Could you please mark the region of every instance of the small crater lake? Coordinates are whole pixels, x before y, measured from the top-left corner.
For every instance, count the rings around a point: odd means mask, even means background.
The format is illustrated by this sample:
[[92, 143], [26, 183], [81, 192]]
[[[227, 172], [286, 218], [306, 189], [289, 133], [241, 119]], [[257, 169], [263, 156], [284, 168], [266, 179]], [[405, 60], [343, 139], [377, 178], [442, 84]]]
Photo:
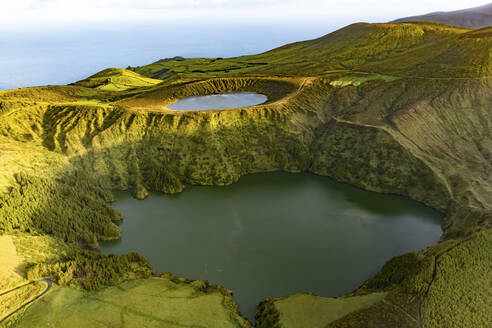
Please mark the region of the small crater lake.
[[422, 249], [437, 242], [441, 234], [440, 222], [442, 214], [422, 204], [403, 197], [368, 192], [312, 174], [262, 173], [242, 177], [238, 183], [226, 187], [187, 186], [181, 194], [171, 196], [152, 192], [146, 200], [136, 200], [127, 192], [115, 192], [116, 200], [114, 207], [123, 213], [122, 240], [102, 243], [102, 252], [120, 254], [136, 251], [145, 256], [157, 273], [169, 272], [182, 277], [207, 280], [212, 284], [219, 284], [231, 290], [242, 314], [254, 322], [254, 309], [262, 298], [283, 296], [295, 293], [310, 292], [322, 296], [336, 296], [352, 291], [377, 272], [387, 260], [394, 256]]
[[184, 111], [209, 110], [228, 109], [246, 107], [262, 104], [268, 100], [267, 96], [253, 92], [231, 92], [227, 93], [217, 94], [202, 96], [198, 96], [183, 98], [172, 104], [167, 106], [170, 109]]

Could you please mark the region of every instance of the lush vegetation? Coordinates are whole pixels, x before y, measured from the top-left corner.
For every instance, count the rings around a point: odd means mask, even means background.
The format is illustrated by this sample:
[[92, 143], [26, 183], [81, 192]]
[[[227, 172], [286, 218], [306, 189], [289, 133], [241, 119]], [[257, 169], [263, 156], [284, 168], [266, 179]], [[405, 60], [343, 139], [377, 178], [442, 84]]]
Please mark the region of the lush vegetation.
[[370, 24], [357, 23], [317, 39], [290, 44], [258, 55], [238, 57], [229, 59], [201, 59], [159, 61], [150, 65], [134, 68], [136, 72], [146, 76], [159, 78], [176, 74], [182, 78], [206, 78], [212, 76], [316, 76], [349, 70], [359, 72], [379, 73], [383, 75], [428, 78], [471, 77], [490, 76], [491, 68], [488, 55], [491, 44], [489, 37], [472, 41], [465, 37], [471, 30], [431, 23]]
[[[16, 231], [27, 232], [35, 234], [47, 234], [52, 235], [66, 242], [77, 242], [84, 246], [98, 247], [98, 240], [104, 239], [119, 238], [120, 234], [119, 228], [110, 220], [121, 219], [121, 215], [107, 204], [113, 199], [111, 193], [100, 188], [88, 177], [77, 176], [69, 178], [61, 178], [57, 181], [19, 173], [15, 177], [16, 182], [8, 194], [1, 198], [0, 217], [4, 218], [0, 223], [0, 229], [7, 233]], [[70, 202], [66, 202], [66, 195], [70, 195]], [[74, 178], [78, 181], [77, 185], [73, 185]]]
[[86, 253], [67, 261], [54, 263], [35, 264], [27, 269], [27, 277], [30, 281], [42, 278], [49, 278], [57, 284], [63, 285], [76, 286], [88, 290], [95, 290], [103, 286], [114, 285], [126, 280], [150, 277], [153, 273], [152, 269], [148, 266], [147, 260], [143, 257], [136, 253], [132, 253], [120, 256], [111, 255], [109, 256], [103, 256], [91, 253]]
[[[145, 198], [149, 189], [169, 193], [181, 192], [183, 184], [222, 185], [234, 183], [244, 174], [280, 170], [292, 172], [307, 171], [328, 176], [374, 191], [406, 195], [446, 212], [442, 242], [417, 254], [407, 254], [389, 261], [378, 274], [350, 296], [358, 296], [386, 292], [384, 299], [329, 322], [330, 327], [448, 327], [458, 323], [468, 327], [476, 327], [489, 320], [486, 301], [490, 294], [490, 237], [485, 231], [491, 227], [492, 217], [492, 139], [491, 28], [475, 31], [434, 24], [414, 23], [409, 24], [355, 24], [318, 39], [289, 45], [259, 55], [225, 59], [166, 59], [147, 66], [127, 69], [109, 69], [72, 85], [29, 88], [0, 92], [0, 233], [13, 235], [17, 249], [27, 261], [26, 278], [50, 277], [57, 283], [91, 290], [151, 275], [151, 270], [144, 259], [135, 254], [120, 257], [102, 256], [90, 249], [97, 248], [99, 241], [121, 237], [119, 227], [113, 223], [122, 216], [110, 206], [112, 189], [130, 190], [136, 198]], [[198, 112], [171, 111], [165, 107], [178, 98], [226, 91], [255, 91], [268, 95], [267, 104], [233, 110]], [[265, 326], [286, 325], [281, 317], [303, 322], [302, 313], [292, 314], [290, 309], [270, 300], [259, 307], [258, 324]], [[83, 292], [65, 288], [58, 290], [59, 296], [83, 301], [70, 304], [69, 309], [96, 306], [98, 301]], [[309, 313], [309, 320], [323, 317], [325, 306], [315, 306]], [[26, 326], [41, 318], [42, 310], [26, 313]], [[237, 316], [227, 297], [229, 315]], [[141, 320], [140, 316], [130, 312], [128, 320]]]
[[455, 245], [436, 255], [435, 260], [435, 269], [433, 273], [432, 281], [423, 300], [422, 311], [423, 320], [428, 326], [455, 327], [485, 327], [492, 322], [492, 316], [490, 300], [491, 294], [490, 284], [492, 277], [492, 255], [490, 249], [492, 242], [492, 230], [486, 230], [478, 233], [462, 241], [458, 241]]
[[22, 279], [23, 259], [22, 257], [18, 255], [17, 251], [11, 236], [6, 235], [2, 235], [0, 238], [0, 248], [2, 251], [2, 255], [0, 258], [0, 293], [3, 291], [8, 290], [12, 287], [16, 286]]
[[204, 289], [201, 281], [194, 282], [180, 281], [167, 277], [136, 280], [90, 293], [64, 287], [58, 288], [46, 296], [43, 301], [33, 305], [29, 311], [19, 318], [17, 327], [80, 327], [109, 326], [170, 327], [250, 327], [249, 323], [236, 314], [231, 297], [226, 291], [215, 289]]
[[0, 297], [0, 318], [3, 318], [8, 315], [19, 307], [43, 292], [46, 288], [46, 283], [42, 282], [36, 282], [19, 289], [11, 292]]
[[259, 328], [279, 327], [292, 328], [324, 328], [330, 323], [345, 316], [350, 313], [370, 306], [374, 303], [381, 301], [385, 297], [385, 293], [375, 293], [366, 295], [337, 298], [329, 298], [321, 297], [310, 294], [298, 294], [288, 297], [273, 299], [264, 299], [258, 308], [256, 316], [259, 320]]
[[74, 84], [90, 88], [95, 88], [100, 90], [115, 91], [120, 91], [142, 87], [148, 87], [162, 83], [162, 80], [147, 78], [128, 70], [117, 68], [111, 68], [102, 71], [88, 78]]

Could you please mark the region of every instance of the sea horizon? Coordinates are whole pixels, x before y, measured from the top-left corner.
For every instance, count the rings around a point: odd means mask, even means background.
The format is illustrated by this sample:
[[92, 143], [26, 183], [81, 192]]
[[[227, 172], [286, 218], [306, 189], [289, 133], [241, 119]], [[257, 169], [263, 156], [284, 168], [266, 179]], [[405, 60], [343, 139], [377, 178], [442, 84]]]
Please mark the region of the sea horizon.
[[203, 57], [234, 57], [261, 53], [289, 43], [321, 37], [343, 26], [341, 25], [319, 24], [296, 26], [283, 24], [226, 26], [214, 24], [192, 26], [154, 25], [138, 25], [125, 27], [106, 25], [83, 29], [73, 26], [62, 30], [53, 27], [44, 29], [16, 31], [0, 36], [0, 45], [4, 51], [0, 55], [0, 90], [6, 90], [25, 87], [52, 85], [64, 85], [78, 81], [109, 67], [117, 67], [140, 66], [152, 63], [162, 58], [181, 56], [188, 58]]

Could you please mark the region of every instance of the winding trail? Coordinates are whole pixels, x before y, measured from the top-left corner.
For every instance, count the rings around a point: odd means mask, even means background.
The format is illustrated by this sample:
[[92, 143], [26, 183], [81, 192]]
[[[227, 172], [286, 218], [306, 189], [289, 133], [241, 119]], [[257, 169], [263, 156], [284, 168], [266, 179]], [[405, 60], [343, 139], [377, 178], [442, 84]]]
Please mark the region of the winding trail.
[[10, 313], [6, 316], [0, 319], [0, 324], [2, 323], [13, 315], [26, 307], [43, 296], [44, 295], [52, 288], [52, 283], [51, 279], [42, 279], [34, 281], [22, 285], [4, 292], [0, 294], [0, 296], [7, 294], [22, 288], [29, 285], [33, 284], [37, 282], [44, 282], [47, 284], [47, 288], [40, 294], [22, 305]]
[[412, 319], [410, 320], [414, 322], [421, 327], [422, 327], [421, 322], [419, 322], [419, 319], [417, 319], [414, 317], [402, 307], [389, 302], [384, 299], [383, 298], [382, 302], [389, 306], [390, 306], [396, 309], [401, 313], [407, 316], [407, 318]]
[[287, 102], [293, 98], [297, 97], [302, 91], [307, 83], [316, 79], [318, 78], [316, 77], [304, 77], [296, 90], [286, 95], [282, 98], [274, 102], [269, 104], [269, 105], [278, 104], [282, 104]]

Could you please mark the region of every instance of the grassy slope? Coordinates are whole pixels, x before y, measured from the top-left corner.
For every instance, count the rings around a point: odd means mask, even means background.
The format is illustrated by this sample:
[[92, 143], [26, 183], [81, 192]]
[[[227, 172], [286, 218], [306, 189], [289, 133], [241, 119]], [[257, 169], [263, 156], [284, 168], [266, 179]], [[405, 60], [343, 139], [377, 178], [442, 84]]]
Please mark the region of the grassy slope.
[[309, 294], [298, 294], [286, 297], [271, 299], [266, 299], [258, 306], [257, 317], [263, 319], [258, 328], [276, 327], [295, 328], [323, 328], [328, 324], [341, 318], [352, 312], [369, 307], [373, 304], [379, 302], [385, 297], [385, 293], [374, 293], [366, 295], [336, 298], [327, 298]]
[[[0, 293], [2, 293], [27, 282], [23, 279], [23, 257], [19, 255], [14, 244], [12, 236], [4, 235], [0, 235]], [[10, 313], [15, 309], [43, 291], [45, 287], [43, 283], [30, 285], [16, 291], [11, 292], [0, 297], [0, 318], [2, 318]]]
[[46, 283], [42, 282], [35, 282], [35, 283], [21, 288], [17, 290], [7, 294], [3, 295], [0, 299], [0, 319], [8, 315], [27, 302], [42, 293], [46, 288]]
[[0, 255], [0, 291], [6, 290], [22, 281], [23, 257], [18, 254], [15, 246], [11, 236], [5, 235], [0, 235], [0, 249], [3, 251]]
[[239, 57], [227, 59], [205, 59], [201, 58], [178, 61], [157, 62], [146, 66], [134, 68], [135, 71], [146, 76], [157, 76], [163, 71], [174, 73], [183, 78], [200, 78], [214, 76], [270, 76], [274, 75], [287, 76], [316, 76], [342, 71], [361, 71], [393, 76], [406, 76], [426, 78], [473, 77], [492, 75], [489, 53], [491, 43], [490, 38], [466, 38], [474, 32], [466, 29], [429, 23], [374, 24], [356, 23], [317, 39], [290, 44], [258, 55]]
[[98, 73], [83, 80], [76, 82], [75, 85], [109, 91], [122, 91], [130, 89], [149, 87], [162, 83], [162, 80], [154, 79], [145, 77], [131, 71], [119, 68], [109, 68]]
[[19, 321], [16, 327], [92, 327], [96, 326], [109, 327], [123, 327], [128, 326], [137, 327], [249, 327], [248, 323], [231, 311], [226, 304], [234, 304], [228, 294], [220, 290], [205, 290], [200, 282], [188, 283], [164, 277], [141, 280], [136, 280], [90, 293], [64, 287], [57, 288], [46, 296], [42, 302], [37, 302]]
[[[232, 183], [247, 173], [273, 170], [308, 171], [329, 176], [371, 190], [401, 194], [426, 202], [447, 213], [444, 240], [429, 250], [390, 261], [376, 278], [355, 294], [384, 291], [389, 293], [382, 302], [339, 319], [331, 325], [358, 327], [385, 324], [414, 327], [421, 319], [428, 326], [441, 327], [444, 321], [433, 320], [436, 312], [444, 318], [453, 318], [452, 304], [439, 296], [458, 291], [480, 307], [485, 295], [472, 286], [490, 286], [488, 276], [479, 276], [472, 282], [460, 279], [468, 274], [450, 261], [433, 262], [450, 245], [457, 245], [466, 239], [472, 243], [481, 238], [478, 231], [490, 227], [492, 203], [491, 157], [492, 98], [489, 54], [491, 35], [489, 30], [472, 31], [433, 24], [354, 24], [322, 38], [285, 46], [260, 55], [227, 59], [208, 59], [172, 60], [135, 68], [134, 72], [107, 70], [72, 86], [40, 87], [0, 92], [0, 166], [9, 170], [0, 171], [3, 190], [0, 231], [42, 235], [54, 243], [62, 243], [70, 249], [64, 256], [42, 256], [42, 250], [27, 258], [33, 264], [32, 275], [46, 273], [66, 284], [87, 287], [91, 280], [98, 286], [127, 279], [129, 267], [146, 272], [145, 264], [138, 260], [129, 265], [126, 258], [96, 259], [94, 263], [109, 263], [115, 268], [124, 268], [122, 276], [103, 277], [97, 266], [85, 268], [93, 258], [92, 252], [78, 250], [75, 245], [97, 247], [97, 240], [119, 237], [119, 230], [110, 220], [120, 217], [106, 203], [112, 199], [107, 188], [130, 189], [136, 197], [145, 198], [148, 189], [171, 193], [181, 191], [182, 183], [223, 185]], [[165, 105], [180, 97], [227, 91], [258, 91], [269, 95], [270, 103], [246, 109], [199, 112], [178, 112], [166, 110]], [[472, 253], [462, 259], [485, 268], [484, 255]], [[470, 323], [483, 321], [483, 312], [465, 311]], [[165, 80], [158, 84], [138, 76], [135, 72]], [[18, 238], [18, 247], [29, 249], [29, 238]], [[490, 239], [480, 241], [486, 257], [489, 252]], [[115, 88], [115, 79], [124, 79], [127, 86]], [[261, 325], [268, 317], [259, 314], [258, 321]], [[324, 317], [310, 314], [309, 319]], [[447, 274], [452, 268], [458, 273]]]

